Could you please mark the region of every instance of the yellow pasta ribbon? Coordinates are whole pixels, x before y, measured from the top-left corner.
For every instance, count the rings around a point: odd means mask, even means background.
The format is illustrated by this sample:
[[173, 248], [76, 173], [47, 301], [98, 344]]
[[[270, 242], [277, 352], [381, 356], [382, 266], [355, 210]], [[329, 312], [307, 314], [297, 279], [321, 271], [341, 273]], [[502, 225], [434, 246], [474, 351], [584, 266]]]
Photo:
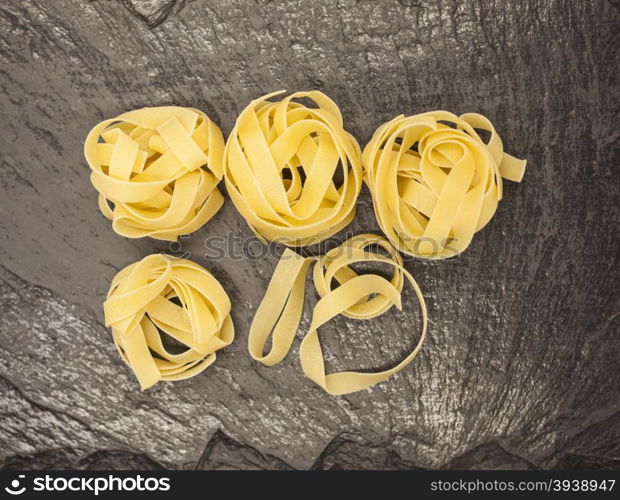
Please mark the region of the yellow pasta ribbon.
[[[344, 130], [342, 116], [336, 104], [320, 91], [296, 92], [275, 103], [267, 99], [284, 92], [280, 91], [262, 97], [251, 102], [240, 114], [226, 144], [224, 159], [224, 174], [228, 192], [235, 206], [259, 238], [291, 245], [305, 245], [318, 242], [332, 235], [347, 225], [355, 215], [355, 205], [362, 183], [361, 150], [353, 136]], [[308, 107], [292, 99], [310, 99], [318, 107]]]
[[84, 150], [86, 159], [91, 169], [91, 182], [99, 192], [99, 207], [104, 216], [111, 219], [114, 231], [131, 239], [148, 236], [156, 239], [174, 241], [179, 235], [190, 233], [200, 228], [218, 211], [224, 200], [217, 186], [223, 175], [222, 159], [224, 142], [220, 129], [202, 112], [193, 108], [170, 107], [154, 107], [135, 110], [101, 122], [90, 131], [85, 142]]
[[[392, 243], [402, 252], [427, 259], [440, 259], [454, 256], [466, 249], [476, 232], [482, 229], [492, 217], [502, 196], [502, 178], [520, 183], [527, 163], [504, 153], [502, 141], [489, 120], [482, 115], [471, 113], [458, 116], [445, 111], [434, 111], [407, 117], [401, 115], [379, 127], [364, 150], [362, 160], [365, 170], [365, 180], [372, 194], [375, 214], [380, 227]], [[483, 141], [477, 130], [485, 130], [490, 136], [488, 142]]]
[[[304, 374], [331, 395], [347, 394], [369, 387], [382, 381], [401, 370], [413, 360], [421, 348], [425, 337], [427, 325], [427, 313], [423, 295], [413, 277], [403, 266], [403, 262], [397, 250], [383, 237], [370, 234], [363, 234], [354, 237], [323, 255], [316, 258], [305, 258], [291, 250], [285, 249], [251, 325], [248, 342], [249, 352], [253, 358], [268, 366], [276, 365], [287, 355], [299, 325], [304, 302], [306, 276], [311, 263], [315, 262], [313, 274], [315, 286], [320, 298], [313, 311], [311, 325], [300, 346], [300, 360]], [[422, 330], [418, 343], [410, 354], [395, 366], [387, 370], [373, 373], [346, 371], [326, 374], [318, 332], [320, 327], [339, 314], [356, 319], [368, 319], [378, 316], [393, 306], [401, 310], [401, 293], [405, 279], [411, 284], [418, 298], [422, 315]], [[349, 266], [362, 262], [384, 263], [393, 266], [394, 271], [390, 281], [376, 274], [358, 274]], [[373, 250], [367, 247], [381, 247], [388, 256]], [[271, 336], [271, 348], [265, 355], [265, 345]], [[338, 281], [339, 286], [332, 288], [332, 280]]]
[[[205, 269], [190, 261], [160, 254], [153, 254], [125, 268], [114, 277], [107, 299], [104, 303], [105, 325], [111, 326], [114, 342], [122, 358], [135, 374], [143, 390], [162, 380], [174, 381], [189, 378], [201, 372], [216, 360], [216, 351], [230, 344], [234, 337], [234, 329], [230, 314], [231, 305], [228, 296], [218, 281]], [[160, 331], [164, 333], [186, 348], [180, 352], [170, 352], [164, 344]]]

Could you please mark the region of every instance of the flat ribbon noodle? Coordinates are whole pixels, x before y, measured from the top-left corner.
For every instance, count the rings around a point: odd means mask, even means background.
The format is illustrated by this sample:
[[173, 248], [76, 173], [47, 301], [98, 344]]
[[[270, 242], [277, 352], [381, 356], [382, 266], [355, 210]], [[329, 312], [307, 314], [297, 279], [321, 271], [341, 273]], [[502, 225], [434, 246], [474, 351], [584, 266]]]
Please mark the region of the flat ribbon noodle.
[[[457, 255], [467, 248], [476, 232], [482, 229], [492, 217], [502, 196], [502, 178], [520, 183], [524, 174], [526, 162], [504, 153], [502, 141], [489, 120], [482, 115], [471, 113], [458, 116], [445, 111], [434, 111], [407, 117], [401, 115], [379, 127], [363, 151], [362, 160], [365, 171], [364, 179], [371, 192], [376, 218], [382, 230], [393, 244], [402, 252], [427, 259], [441, 259]], [[485, 130], [490, 136], [488, 143], [483, 141], [476, 130]]]
[[99, 207], [104, 216], [112, 220], [113, 231], [130, 238], [149, 237], [162, 240], [175, 241], [179, 235], [193, 232], [203, 226], [222, 206], [224, 199], [217, 186], [223, 175], [222, 161], [224, 141], [221, 131], [203, 112], [192, 108], [172, 107], [153, 107], [134, 110], [100, 122], [90, 132], [85, 140], [84, 153], [91, 170], [91, 182], [99, 192]]
[[[280, 91], [262, 97], [251, 102], [240, 114], [226, 144], [224, 156], [224, 172], [226, 187], [233, 203], [257, 236], [263, 241], [276, 241], [288, 245], [306, 245], [319, 242], [345, 227], [354, 218], [356, 202], [362, 183], [361, 150], [355, 138], [344, 130], [342, 117], [335, 103], [319, 91], [296, 92], [275, 103], [267, 99], [284, 92]], [[292, 99], [308, 98], [319, 107], [308, 107]]]
[[[105, 325], [111, 326], [114, 342], [121, 357], [133, 371], [143, 390], [162, 380], [172, 381], [186, 379], [200, 373], [216, 360], [216, 351], [230, 344], [234, 337], [234, 328], [230, 314], [231, 304], [228, 296], [218, 281], [205, 269], [190, 261], [160, 254], [153, 254], [125, 268], [114, 277], [104, 305]], [[171, 353], [164, 344], [160, 332], [163, 332], [187, 348], [179, 353]]]
[[[251, 325], [248, 342], [249, 354], [256, 360], [268, 366], [276, 365], [287, 356], [299, 325], [305, 296], [305, 279], [311, 263], [315, 262], [313, 274], [315, 286], [320, 297], [313, 311], [311, 326], [300, 344], [300, 360], [304, 374], [331, 395], [347, 394], [369, 387], [382, 381], [401, 370], [415, 358], [423, 344], [427, 326], [427, 312], [423, 295], [412, 275], [404, 268], [402, 259], [397, 251], [385, 238], [370, 234], [363, 234], [354, 237], [318, 258], [305, 258], [287, 248], [279, 262]], [[395, 366], [387, 370], [373, 373], [346, 371], [326, 374], [318, 332], [318, 328], [339, 314], [358, 319], [368, 319], [380, 315], [394, 305], [401, 310], [401, 293], [405, 279], [411, 284], [419, 301], [422, 317], [422, 331], [417, 344], [411, 353]], [[388, 280], [376, 274], [359, 275], [348, 266], [360, 262], [388, 263], [394, 267], [392, 278]], [[370, 246], [381, 246], [389, 256], [365, 249]], [[265, 355], [264, 348], [271, 336], [271, 348]], [[333, 290], [331, 285], [333, 278], [340, 284]]]

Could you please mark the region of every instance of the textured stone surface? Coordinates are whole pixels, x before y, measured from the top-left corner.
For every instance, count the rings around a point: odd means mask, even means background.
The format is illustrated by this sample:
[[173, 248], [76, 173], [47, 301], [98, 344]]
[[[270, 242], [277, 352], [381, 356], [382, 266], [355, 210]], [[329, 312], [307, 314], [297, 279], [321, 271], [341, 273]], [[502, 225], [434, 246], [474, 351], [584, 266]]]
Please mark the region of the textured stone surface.
[[[0, 196], [0, 465], [7, 468], [549, 468], [620, 468], [620, 380], [618, 366], [618, 188], [617, 109], [620, 15], [609, 2], [497, 1], [434, 2], [296, 1], [273, 2], [152, 0], [112, 2], [9, 0], [0, 6], [0, 109], [2, 114]], [[258, 261], [205, 260], [205, 239], [211, 235], [251, 236], [230, 203], [205, 227], [173, 248], [208, 267], [223, 281], [233, 300], [238, 342], [222, 353], [215, 366], [189, 382], [159, 385], [143, 394], [117, 355], [102, 322], [101, 302], [114, 272], [149, 253], [168, 249], [163, 242], [119, 238], [99, 213], [82, 154], [82, 141], [92, 124], [130, 108], [164, 104], [190, 105], [204, 110], [228, 133], [238, 112], [254, 97], [282, 88], [290, 90], [317, 88], [331, 95], [342, 108], [348, 128], [364, 144], [378, 125], [395, 115], [440, 108], [485, 113], [495, 123], [509, 152], [530, 160], [524, 183], [508, 186], [497, 215], [456, 262], [408, 262], [426, 294], [431, 321], [428, 342], [415, 362], [388, 382], [348, 397], [329, 397], [302, 377], [294, 351], [281, 365], [269, 369], [252, 362], [246, 352], [247, 328], [276, 262], [275, 255]], [[323, 338], [334, 367], [381, 366], [399, 358], [414, 341], [418, 314], [409, 310], [364, 323], [338, 320], [325, 327]], [[377, 230], [368, 193], [363, 191], [352, 231]]]

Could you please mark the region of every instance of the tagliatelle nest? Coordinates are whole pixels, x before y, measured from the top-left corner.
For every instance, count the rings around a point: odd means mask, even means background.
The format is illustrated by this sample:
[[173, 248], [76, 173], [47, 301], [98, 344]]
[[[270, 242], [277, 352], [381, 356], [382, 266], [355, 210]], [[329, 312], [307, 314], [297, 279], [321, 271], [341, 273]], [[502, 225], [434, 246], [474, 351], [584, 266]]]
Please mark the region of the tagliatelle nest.
[[[476, 232], [483, 228], [493, 216], [502, 197], [502, 178], [518, 182], [522, 179], [526, 163], [503, 152], [502, 141], [489, 120], [478, 114], [464, 114], [459, 117], [446, 111], [435, 111], [407, 117], [402, 115], [379, 127], [364, 150], [362, 159], [365, 170], [365, 180], [371, 192], [377, 221], [385, 234], [400, 251], [423, 258], [438, 259], [454, 256], [466, 249]], [[490, 135], [489, 142], [484, 142], [476, 129], [486, 130]]]
[[[131, 367], [139, 381], [141, 388], [146, 389], [160, 380], [179, 380], [191, 377], [201, 372], [216, 360], [216, 351], [230, 344], [234, 337], [234, 329], [230, 314], [231, 305], [228, 296], [218, 281], [205, 269], [190, 261], [160, 254], [153, 254], [125, 268], [114, 277], [104, 307], [106, 326], [111, 326], [115, 344], [123, 360]], [[162, 332], [184, 347], [182, 352], [171, 352], [162, 337]]]
[[92, 129], [85, 142], [85, 157], [91, 169], [91, 182], [99, 192], [100, 211], [113, 222], [113, 230], [126, 237], [135, 238], [146, 236], [163, 240], [175, 240], [179, 235], [193, 232], [206, 223], [221, 207], [224, 199], [217, 187], [222, 177], [222, 158], [224, 142], [220, 129], [202, 112], [191, 108], [171, 107], [154, 107], [131, 111], [101, 122]]
[[[318, 242], [334, 234], [348, 224], [355, 215], [355, 204], [362, 184], [361, 152], [356, 140], [344, 130], [342, 117], [336, 104], [319, 91], [293, 93], [277, 102], [267, 101], [281, 91], [253, 100], [240, 114], [226, 144], [224, 159], [224, 170], [226, 186], [233, 203], [256, 234], [264, 240], [273, 240], [290, 245], [305, 245]], [[308, 98], [319, 107], [308, 107], [292, 99]]]

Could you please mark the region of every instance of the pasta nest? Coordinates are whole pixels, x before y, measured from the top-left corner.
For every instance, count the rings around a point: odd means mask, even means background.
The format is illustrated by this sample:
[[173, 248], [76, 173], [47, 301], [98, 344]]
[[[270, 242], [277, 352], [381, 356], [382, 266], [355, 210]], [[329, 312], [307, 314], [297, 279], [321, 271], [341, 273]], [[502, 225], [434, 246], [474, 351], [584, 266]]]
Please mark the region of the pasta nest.
[[105, 325], [111, 326], [114, 342], [122, 358], [134, 372], [143, 390], [162, 380], [179, 380], [191, 377], [201, 372], [216, 360], [216, 351], [230, 344], [234, 337], [234, 329], [230, 314], [231, 304], [228, 296], [218, 281], [205, 269], [190, 261], [160, 254], [153, 254], [125, 268], [114, 277], [104, 305]]
[[[258, 237], [263, 240], [275, 241], [289, 245], [306, 245], [318, 242], [332, 235], [347, 225], [355, 216], [355, 206], [362, 182], [361, 151], [356, 139], [344, 130], [342, 116], [336, 104], [320, 91], [295, 92], [275, 103], [267, 99], [283, 92], [276, 92], [252, 101], [240, 114], [226, 144], [224, 159], [224, 173], [227, 190], [236, 207]], [[317, 106], [310, 107], [293, 100], [304, 98], [312, 102]]]
[[[503, 195], [502, 178], [520, 183], [527, 163], [504, 153], [502, 141], [489, 120], [482, 115], [470, 113], [458, 116], [445, 111], [433, 111], [408, 117], [401, 115], [379, 127], [365, 148], [362, 157], [365, 173], [365, 181], [371, 191], [376, 219], [389, 240], [402, 252], [426, 259], [441, 259], [457, 255], [467, 248], [476, 232], [482, 229], [491, 219]], [[482, 139], [479, 130], [487, 131], [488, 141]]]
[[135, 110], [101, 122], [90, 131], [85, 142], [85, 157], [91, 169], [91, 182], [99, 192], [99, 207], [104, 216], [111, 219], [114, 231], [126, 237], [135, 238], [147, 236], [162, 240], [176, 240], [179, 235], [193, 232], [206, 223], [221, 207], [224, 199], [217, 186], [222, 177], [222, 158], [224, 142], [220, 129], [202, 112], [193, 108], [170, 107], [154, 107]]

